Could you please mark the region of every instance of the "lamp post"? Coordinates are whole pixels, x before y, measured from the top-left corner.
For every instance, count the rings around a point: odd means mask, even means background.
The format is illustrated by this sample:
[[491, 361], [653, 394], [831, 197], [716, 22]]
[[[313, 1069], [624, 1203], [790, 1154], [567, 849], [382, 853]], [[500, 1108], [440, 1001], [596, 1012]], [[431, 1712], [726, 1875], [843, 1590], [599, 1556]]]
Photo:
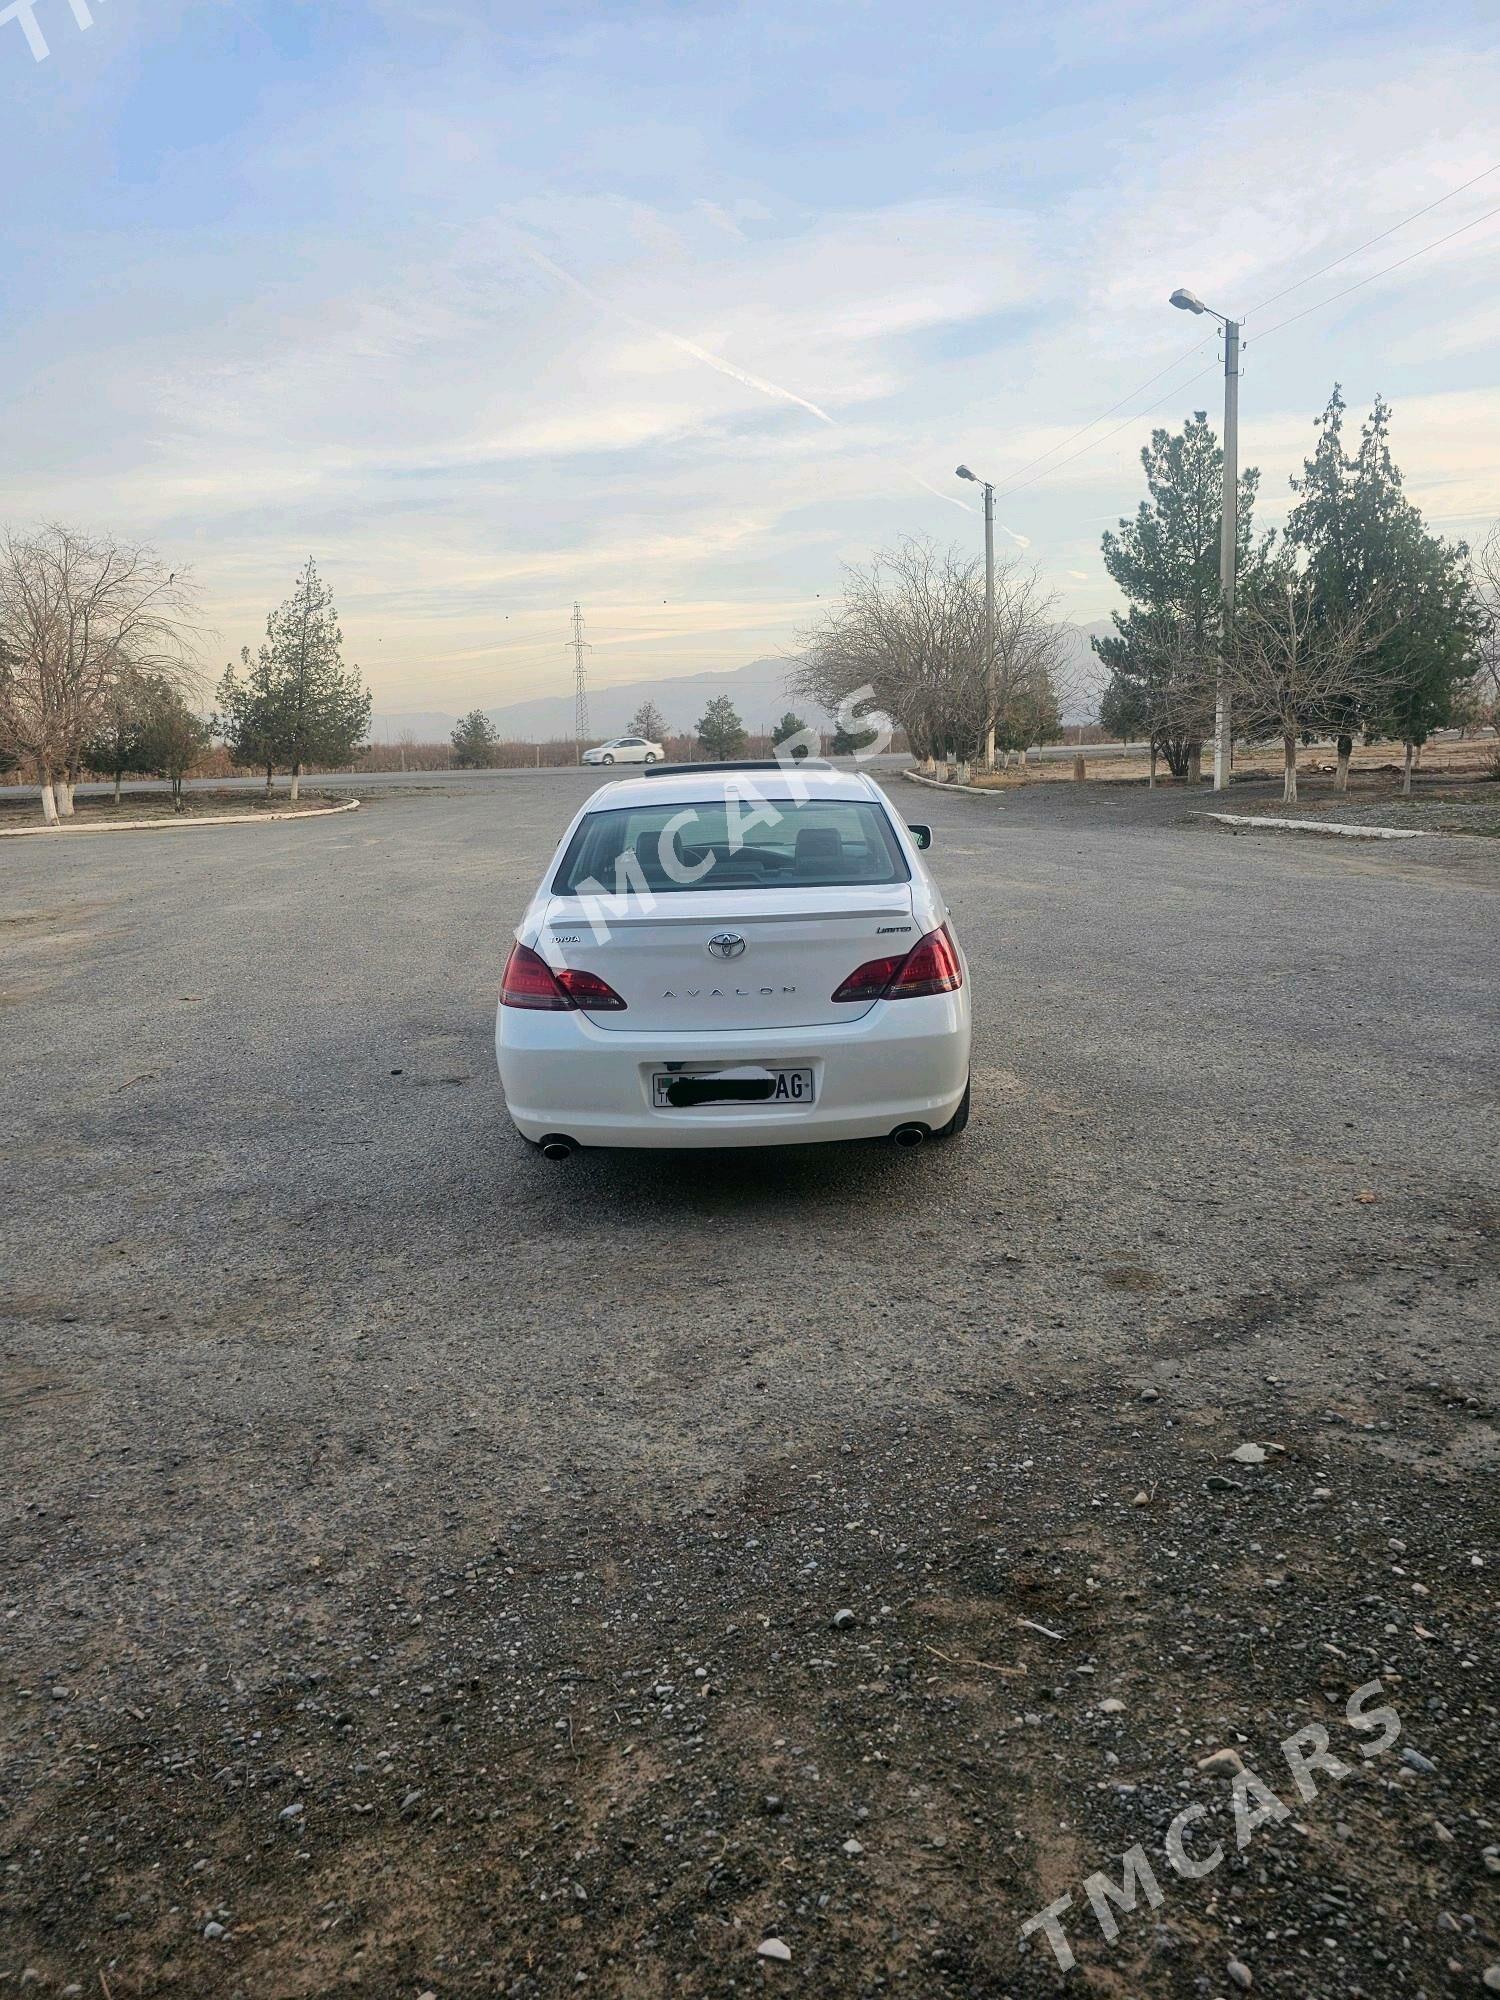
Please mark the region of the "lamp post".
[[[1220, 574], [1226, 642], [1235, 611], [1237, 550], [1238, 410], [1240, 322], [1215, 312], [1184, 287], [1170, 294], [1170, 303], [1180, 309], [1217, 318], [1224, 329], [1224, 357], [1223, 492], [1221, 515]], [[1213, 790], [1222, 791], [1229, 785], [1232, 756], [1232, 719], [1222, 660], [1216, 678]]]
[[996, 711], [997, 703], [995, 641], [994, 484], [980, 480], [965, 464], [957, 467], [955, 476], [982, 486], [984, 502], [985, 567], [986, 575], [985, 628], [986, 713], [985, 768], [992, 773], [995, 768]]

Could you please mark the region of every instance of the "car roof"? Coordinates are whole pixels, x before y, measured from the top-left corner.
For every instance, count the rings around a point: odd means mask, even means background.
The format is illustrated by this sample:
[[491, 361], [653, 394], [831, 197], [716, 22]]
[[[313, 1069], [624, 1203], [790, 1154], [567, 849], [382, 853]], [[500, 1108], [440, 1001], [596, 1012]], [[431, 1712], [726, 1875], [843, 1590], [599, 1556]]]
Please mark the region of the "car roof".
[[657, 766], [650, 777], [615, 779], [591, 795], [584, 810], [624, 809], [643, 804], [685, 804], [721, 800], [732, 792], [747, 799], [758, 795], [775, 801], [789, 798], [793, 783], [807, 799], [871, 801], [879, 796], [878, 788], [864, 772], [840, 770], [798, 762], [785, 770], [776, 765], [697, 767], [686, 765], [679, 771]]

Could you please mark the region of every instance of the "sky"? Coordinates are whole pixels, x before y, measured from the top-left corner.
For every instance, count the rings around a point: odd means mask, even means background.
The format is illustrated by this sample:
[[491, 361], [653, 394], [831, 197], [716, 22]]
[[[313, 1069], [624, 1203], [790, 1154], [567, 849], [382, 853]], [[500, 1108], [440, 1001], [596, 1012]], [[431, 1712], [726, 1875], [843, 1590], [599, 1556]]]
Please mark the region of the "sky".
[[0, 325], [0, 524], [52, 519], [150, 544], [196, 580], [209, 684], [316, 555], [381, 715], [488, 707], [570, 686], [569, 614], [582, 601], [598, 684], [735, 666], [785, 649], [837, 599], [842, 568], [909, 534], [980, 548], [976, 492], [952, 477], [961, 459], [999, 486], [1000, 549], [1037, 566], [1066, 617], [1092, 622], [1115, 604], [1098, 539], [1143, 493], [1138, 454], [1152, 427], [1222, 406], [1216, 326], [1168, 306], [1178, 284], [1245, 322], [1241, 459], [1262, 469], [1261, 523], [1276, 525], [1335, 379], [1356, 417], [1382, 392], [1410, 493], [1442, 533], [1473, 538], [1500, 512], [1500, 212], [1500, 27], [1492, 6], [1128, 0], [912, 8], [905, 0], [679, 0], [294, 4], [280, 0], [34, 0], [33, 31], [0, 0]]

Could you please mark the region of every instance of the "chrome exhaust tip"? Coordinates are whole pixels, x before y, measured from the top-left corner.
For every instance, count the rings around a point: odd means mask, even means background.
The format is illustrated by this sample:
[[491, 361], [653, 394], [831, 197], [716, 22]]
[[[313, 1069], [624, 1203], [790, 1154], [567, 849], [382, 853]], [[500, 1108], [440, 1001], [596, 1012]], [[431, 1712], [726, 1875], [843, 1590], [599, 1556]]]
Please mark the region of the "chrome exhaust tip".
[[543, 1157], [551, 1161], [560, 1162], [571, 1158], [579, 1149], [576, 1141], [567, 1135], [553, 1134], [546, 1136], [538, 1142], [538, 1148]]
[[904, 1149], [914, 1148], [923, 1144], [928, 1135], [926, 1128], [920, 1124], [910, 1123], [896, 1127], [890, 1136], [894, 1144]]

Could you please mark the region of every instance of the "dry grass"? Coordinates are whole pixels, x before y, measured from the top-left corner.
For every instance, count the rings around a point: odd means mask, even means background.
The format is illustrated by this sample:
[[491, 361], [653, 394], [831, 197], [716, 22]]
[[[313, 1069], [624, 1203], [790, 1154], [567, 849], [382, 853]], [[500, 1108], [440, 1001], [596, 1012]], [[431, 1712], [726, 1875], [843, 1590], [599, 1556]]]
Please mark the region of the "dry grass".
[[[1439, 774], [1446, 779], [1475, 781], [1493, 777], [1500, 759], [1500, 744], [1493, 736], [1475, 740], [1432, 742], [1423, 747], [1416, 769], [1418, 779]], [[1073, 782], [1074, 761], [1060, 758], [987, 774], [976, 770], [970, 782], [985, 788], [1007, 789], [1037, 783]], [[1149, 760], [1144, 748], [1121, 755], [1091, 758], [1084, 752], [1086, 778], [1092, 782], [1141, 782], [1149, 779]], [[1387, 743], [1355, 746], [1351, 759], [1351, 777], [1401, 776], [1400, 747]], [[1284, 766], [1280, 745], [1267, 745], [1234, 754], [1235, 778], [1281, 779]], [[1335, 756], [1331, 745], [1321, 744], [1299, 749], [1297, 761], [1299, 781], [1335, 773]], [[1159, 765], [1157, 783], [1163, 785], [1185, 785]]]
[[[291, 803], [284, 786], [268, 797], [264, 792], [194, 790], [183, 793], [182, 813], [175, 813], [170, 793], [126, 790], [118, 805], [112, 797], [80, 794], [76, 798], [74, 815], [65, 825], [106, 824], [122, 821], [163, 820], [230, 814], [254, 818], [269, 811], [284, 813], [316, 811], [346, 798], [305, 790], [295, 804]], [[23, 797], [0, 798], [0, 824], [41, 823], [41, 807], [38, 799]]]

